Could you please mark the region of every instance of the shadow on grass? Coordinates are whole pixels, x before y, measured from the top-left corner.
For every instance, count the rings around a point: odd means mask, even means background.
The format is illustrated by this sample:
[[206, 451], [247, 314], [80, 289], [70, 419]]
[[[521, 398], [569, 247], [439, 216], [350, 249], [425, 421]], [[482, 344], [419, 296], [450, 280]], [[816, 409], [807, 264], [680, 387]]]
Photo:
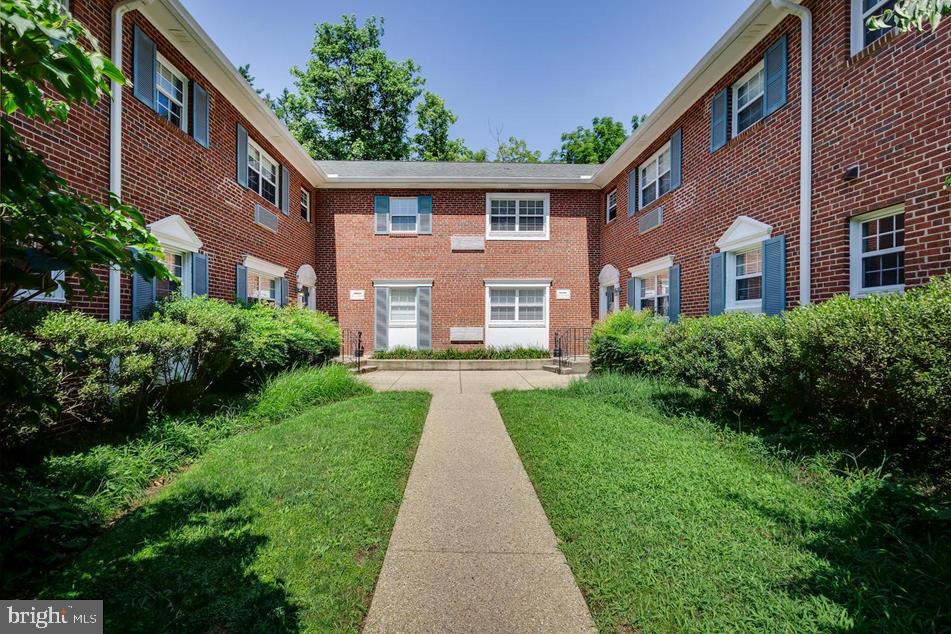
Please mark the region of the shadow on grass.
[[783, 589], [791, 595], [802, 597], [822, 597], [844, 607], [855, 623], [848, 631], [904, 632], [947, 632], [951, 630], [951, 531], [948, 509], [933, 506], [929, 499], [904, 486], [880, 481], [877, 486], [863, 486], [849, 497], [841, 519], [810, 522], [777, 504], [772, 505], [733, 493], [727, 495], [726, 500], [758, 513], [794, 535], [793, 541], [817, 556], [823, 563], [805, 576], [791, 581]]
[[173, 495], [146, 506], [120, 520], [43, 593], [46, 598], [103, 598], [107, 630], [126, 631], [184, 632], [239, 631], [293, 632], [298, 630], [298, 609], [290, 600], [281, 581], [262, 579], [251, 568], [259, 549], [266, 544], [266, 538], [252, 531], [253, 518], [241, 505], [240, 496], [183, 488]]

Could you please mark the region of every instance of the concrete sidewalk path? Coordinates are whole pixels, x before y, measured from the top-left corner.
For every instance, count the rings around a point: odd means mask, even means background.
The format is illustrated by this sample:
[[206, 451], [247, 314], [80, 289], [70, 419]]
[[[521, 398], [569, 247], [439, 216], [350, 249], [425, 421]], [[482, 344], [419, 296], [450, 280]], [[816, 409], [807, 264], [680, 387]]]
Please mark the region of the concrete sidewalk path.
[[565, 386], [572, 378], [541, 371], [377, 372], [363, 377], [378, 389], [427, 390], [434, 396], [363, 632], [591, 632], [595, 629], [584, 600], [558, 546], [552, 530], [490, 394], [497, 390]]

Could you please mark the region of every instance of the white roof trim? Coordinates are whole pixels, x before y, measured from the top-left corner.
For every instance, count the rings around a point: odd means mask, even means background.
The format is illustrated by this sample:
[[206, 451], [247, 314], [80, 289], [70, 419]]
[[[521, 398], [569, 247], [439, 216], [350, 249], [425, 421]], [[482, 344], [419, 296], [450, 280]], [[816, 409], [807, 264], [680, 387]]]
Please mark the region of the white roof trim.
[[380, 280], [371, 280], [374, 287], [433, 287], [433, 279], [382, 279]]
[[303, 264], [298, 269], [295, 276], [299, 285], [308, 286], [312, 286], [316, 284], [316, 274], [313, 268], [310, 264]]
[[506, 278], [497, 278], [495, 279], [484, 279], [484, 285], [488, 287], [496, 287], [507, 286], [511, 287], [528, 286], [551, 286], [553, 279], [528, 279]]
[[326, 187], [351, 188], [363, 188], [379, 185], [391, 188], [416, 188], [423, 185], [435, 188], [448, 188], [459, 189], [472, 188], [479, 189], [502, 188], [521, 189], [534, 188], [557, 189], [598, 189], [599, 185], [595, 184], [592, 177], [573, 177], [569, 178], [549, 177], [538, 178], [526, 177], [447, 177], [437, 176], [415, 177], [398, 176], [382, 177], [366, 177], [360, 176], [342, 177], [331, 173], [326, 180]]
[[[646, 119], [595, 173], [593, 180], [603, 188], [638, 158], [660, 135], [665, 133], [690, 107], [700, 99], [785, 17], [786, 11], [772, 7], [770, 0], [754, 0], [749, 7]], [[791, 0], [799, 4], [802, 0]]]
[[325, 182], [326, 176], [321, 169], [254, 90], [240, 74], [232, 63], [185, 8], [179, 0], [157, 0], [138, 8], [149, 20], [215, 87], [246, 118], [259, 135], [273, 145], [312, 186]]
[[771, 236], [772, 226], [744, 215], [736, 218], [720, 239], [715, 243], [720, 251], [733, 251], [754, 246]]
[[618, 285], [620, 280], [620, 272], [616, 267], [610, 264], [606, 264], [600, 271], [598, 279], [601, 286]]
[[202, 242], [181, 216], [176, 214], [159, 220], [148, 225], [148, 229], [156, 238], [162, 246], [187, 252], [198, 252], [203, 246]]
[[288, 269], [254, 256], [246, 255], [243, 264], [248, 270], [274, 277], [284, 277]]
[[632, 277], [644, 277], [658, 273], [666, 270], [673, 266], [674, 259], [674, 255], [667, 255], [630, 268], [628, 269]]

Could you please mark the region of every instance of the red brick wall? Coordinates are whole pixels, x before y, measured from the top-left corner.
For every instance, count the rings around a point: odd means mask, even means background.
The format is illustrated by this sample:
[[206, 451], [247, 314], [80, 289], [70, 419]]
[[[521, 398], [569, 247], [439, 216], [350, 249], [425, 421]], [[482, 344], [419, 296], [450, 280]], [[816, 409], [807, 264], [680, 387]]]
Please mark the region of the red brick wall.
[[[448, 347], [450, 326], [485, 326], [485, 278], [553, 278], [550, 296], [550, 336], [564, 327], [590, 325], [597, 308], [595, 293], [599, 249], [597, 191], [550, 190], [550, 241], [486, 241], [484, 252], [451, 252], [451, 235], [485, 236], [486, 190], [399, 190], [377, 191], [342, 189], [318, 191], [318, 308], [338, 314], [342, 327], [362, 330], [368, 346], [373, 344], [373, 279], [433, 279], [433, 348]], [[373, 198], [379, 194], [394, 196], [433, 195], [433, 235], [407, 236], [374, 235]], [[571, 300], [555, 300], [557, 288], [571, 288]], [[350, 301], [350, 289], [364, 289], [366, 300]]]
[[[210, 147], [206, 148], [134, 97], [130, 83], [123, 90], [123, 156], [122, 199], [138, 208], [150, 223], [174, 214], [181, 215], [204, 244], [202, 251], [209, 255], [209, 295], [231, 300], [235, 293], [235, 266], [250, 254], [287, 268], [291, 301], [296, 301], [296, 272], [301, 264], [315, 262], [314, 223], [303, 220], [299, 212], [302, 178], [290, 164], [184, 56], [137, 11], [127, 15], [124, 24], [124, 68], [131, 81], [133, 24], [137, 25], [155, 41], [158, 50], [178, 71], [203, 86], [209, 93]], [[29, 144], [46, 157], [48, 164], [81, 191], [104, 201], [109, 184], [109, 106], [106, 100], [93, 109], [84, 105], [73, 108], [67, 125], [44, 126], [25, 121], [20, 127]], [[235, 179], [236, 123], [242, 123], [251, 138], [275, 160], [290, 168], [290, 199], [288, 216], [253, 192], [239, 186]], [[74, 15], [92, 30], [103, 51], [110, 51], [110, 2], [74, 2]], [[253, 223], [256, 202], [276, 213], [279, 219], [278, 233], [273, 233]], [[74, 302], [75, 306], [104, 317], [108, 314], [108, 295], [104, 293], [94, 299]], [[122, 276], [122, 318], [130, 315], [130, 277]]]
[[[626, 268], [671, 254], [681, 266], [682, 311], [689, 314], [705, 314], [708, 308], [708, 257], [717, 250], [714, 244], [738, 216], [747, 215], [773, 226], [773, 234], [787, 236], [787, 305], [795, 305], [799, 294], [799, 214], [800, 24], [790, 15], [604, 190], [600, 202], [603, 213], [606, 194], [618, 188], [619, 218], [603, 227], [602, 264], [613, 264], [622, 271], [622, 287], [630, 276]], [[849, 289], [848, 218], [903, 201], [906, 215], [906, 284], [925, 283], [930, 276], [951, 270], [951, 194], [941, 188], [942, 176], [951, 170], [951, 57], [951, 28], [944, 24], [935, 34], [888, 36], [853, 60], [849, 54], [849, 0], [806, 3], [814, 11], [814, 129], [812, 299], [822, 300]], [[788, 37], [788, 93], [786, 105], [748, 129], [714, 153], [709, 153], [711, 97], [743, 76], [784, 32]], [[651, 156], [681, 126], [683, 130], [683, 185], [627, 218], [627, 173]], [[640, 236], [636, 220], [659, 205], [664, 209], [664, 224]], [[845, 167], [860, 163], [863, 176], [850, 184], [841, 179]]]

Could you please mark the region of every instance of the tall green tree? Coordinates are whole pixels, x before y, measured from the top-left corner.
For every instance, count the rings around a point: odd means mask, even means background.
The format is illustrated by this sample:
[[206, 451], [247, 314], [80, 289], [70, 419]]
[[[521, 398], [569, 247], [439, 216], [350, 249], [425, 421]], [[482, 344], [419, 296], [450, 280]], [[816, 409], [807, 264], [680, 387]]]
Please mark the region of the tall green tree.
[[526, 140], [511, 136], [506, 140], [498, 139], [495, 157], [495, 162], [536, 163], [541, 162], [541, 152], [537, 150], [529, 150]]
[[436, 95], [427, 91], [416, 107], [416, 127], [418, 131], [412, 138], [414, 159], [425, 161], [456, 161], [465, 160], [472, 153], [465, 147], [463, 139], [450, 139], [450, 127], [459, 120], [453, 112], [448, 109], [443, 99]]
[[[628, 135], [623, 123], [609, 117], [595, 117], [590, 128], [579, 126], [574, 131], [566, 132], [561, 135], [561, 148], [552, 152], [550, 160], [558, 162], [581, 164], [596, 164], [605, 162], [623, 142]], [[646, 119], [646, 115], [633, 115], [631, 133]]]
[[395, 61], [390, 59], [381, 47], [384, 20], [370, 17], [361, 26], [353, 15], [343, 17], [341, 23], [322, 23], [317, 25], [310, 59], [304, 68], [292, 67], [296, 92], [281, 96], [280, 112], [297, 138], [314, 157], [320, 159], [352, 159], [399, 160], [409, 158], [411, 149], [408, 130], [414, 103], [421, 93], [424, 81], [414, 60]]
[[74, 276], [85, 291], [93, 295], [105, 286], [99, 274], [104, 266], [117, 266], [124, 271], [136, 271], [149, 279], [172, 277], [161, 261], [161, 248], [146, 226], [142, 215], [110, 193], [105, 205], [79, 194], [22, 143], [10, 117], [14, 115], [40, 120], [52, 126], [67, 120], [71, 104], [84, 103], [94, 106], [110, 91], [110, 81], [124, 83], [124, 76], [98, 48], [98, 44], [85, 27], [64, 13], [58, 0], [3, 0], [0, 12], [0, 102], [4, 108], [0, 124], [0, 171], [3, 179], [0, 188], [0, 312], [7, 311], [40, 294], [62, 288], [66, 297], [72, 297], [72, 285], [54, 274], [62, 270], [68, 278]]

